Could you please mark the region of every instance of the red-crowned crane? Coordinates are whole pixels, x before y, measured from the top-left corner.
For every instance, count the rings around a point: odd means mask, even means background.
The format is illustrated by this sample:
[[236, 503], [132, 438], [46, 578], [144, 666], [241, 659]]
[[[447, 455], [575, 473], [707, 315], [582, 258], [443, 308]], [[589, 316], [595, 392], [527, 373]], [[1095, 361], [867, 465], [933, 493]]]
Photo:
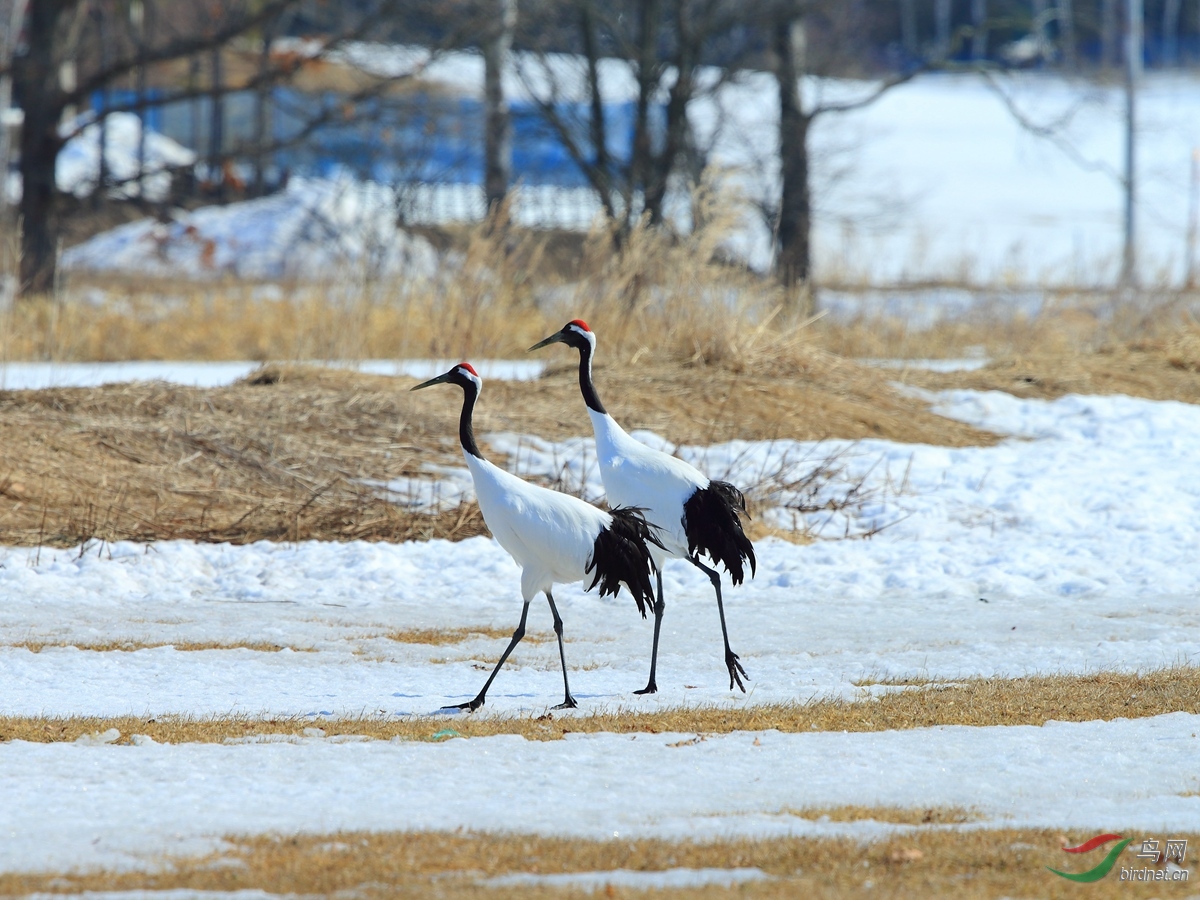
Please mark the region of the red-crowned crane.
[[639, 509], [617, 507], [606, 513], [578, 498], [528, 483], [484, 459], [476, 443], [472, 425], [473, 409], [482, 387], [481, 379], [469, 363], [463, 362], [444, 374], [411, 388], [417, 390], [444, 383], [457, 385], [465, 391], [459, 426], [459, 438], [484, 520], [494, 537], [522, 568], [521, 585], [523, 605], [520, 621], [498, 663], [475, 699], [452, 708], [475, 710], [485, 703], [486, 693], [504, 663], [524, 635], [530, 602], [540, 591], [546, 595], [552, 613], [563, 672], [564, 701], [554, 708], [575, 708], [577, 704], [570, 691], [563, 647], [563, 624], [552, 595], [552, 585], [577, 582], [592, 574], [589, 590], [599, 585], [600, 595], [616, 595], [622, 583], [629, 589], [644, 619], [647, 605], [653, 605], [653, 588], [649, 577], [653, 564], [648, 547], [660, 545], [652, 527]]
[[657, 692], [656, 665], [662, 616], [665, 608], [661, 567], [667, 557], [685, 559], [707, 574], [715, 590], [731, 690], [735, 684], [744, 692], [743, 677], [749, 678], [729, 643], [718, 571], [703, 564], [698, 555], [707, 554], [714, 563], [723, 565], [736, 586], [744, 581], [744, 562], [748, 561], [753, 575], [756, 563], [752, 544], [744, 533], [738, 515], [747, 513], [742, 492], [727, 482], [713, 481], [687, 462], [647, 446], [629, 436], [604, 409], [592, 382], [592, 364], [597, 338], [584, 321], [576, 319], [534, 346], [531, 351], [559, 341], [579, 351], [579, 384], [592, 424], [601, 476], [610, 505], [636, 506], [644, 510], [647, 520], [657, 528], [661, 547], [650, 548], [656, 565], [657, 590], [651, 666], [648, 683], [638, 694]]

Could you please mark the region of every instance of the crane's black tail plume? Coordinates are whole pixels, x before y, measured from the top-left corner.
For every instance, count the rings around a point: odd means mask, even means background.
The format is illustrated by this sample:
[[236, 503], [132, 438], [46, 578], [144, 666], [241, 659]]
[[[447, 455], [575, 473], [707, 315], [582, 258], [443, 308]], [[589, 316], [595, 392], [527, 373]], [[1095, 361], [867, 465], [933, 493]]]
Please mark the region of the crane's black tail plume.
[[756, 560], [752, 544], [744, 533], [738, 514], [748, 515], [743, 494], [738, 488], [726, 482], [712, 480], [707, 488], [698, 490], [685, 502], [683, 520], [688, 543], [689, 554], [705, 553], [716, 563], [723, 565], [729, 573], [733, 584], [741, 584], [744, 579], [744, 561], [749, 560], [752, 576], [756, 570]]
[[651, 577], [654, 566], [647, 544], [663, 547], [656, 535], [658, 528], [647, 521], [641, 508], [631, 507], [617, 507], [609, 511], [613, 522], [596, 537], [592, 555], [585, 572], [596, 573], [587, 591], [599, 584], [601, 597], [608, 594], [616, 595], [622, 582], [633, 596], [642, 617], [646, 618], [648, 606], [653, 606], [654, 595]]

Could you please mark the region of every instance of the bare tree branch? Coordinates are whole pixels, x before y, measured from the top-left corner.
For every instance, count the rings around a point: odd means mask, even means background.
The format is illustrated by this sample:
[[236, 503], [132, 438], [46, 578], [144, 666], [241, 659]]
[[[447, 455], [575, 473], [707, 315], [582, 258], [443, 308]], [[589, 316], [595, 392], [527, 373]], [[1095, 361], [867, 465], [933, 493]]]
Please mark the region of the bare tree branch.
[[[196, 37], [177, 38], [158, 48], [147, 48], [144, 52], [131, 54], [89, 73], [87, 78], [80, 82], [75, 89], [62, 94], [66, 104], [81, 103], [95, 91], [142, 65], [151, 65], [177, 59], [228, 44], [234, 39], [278, 16], [298, 0], [268, 0], [258, 11], [225, 23], [210, 34]], [[381, 5], [392, 5], [390, 0]], [[369, 17], [364, 17], [364, 22], [369, 21]]]
[[1007, 93], [991, 71], [982, 68], [978, 71], [985, 83], [1001, 101], [1009, 113], [1019, 126], [1027, 132], [1050, 142], [1083, 170], [1105, 174], [1119, 184], [1124, 186], [1125, 176], [1103, 160], [1089, 159], [1063, 135], [1063, 130], [1083, 105], [1083, 100], [1053, 123], [1039, 123], [1032, 120], [1025, 112], [1021, 110], [1012, 96]]

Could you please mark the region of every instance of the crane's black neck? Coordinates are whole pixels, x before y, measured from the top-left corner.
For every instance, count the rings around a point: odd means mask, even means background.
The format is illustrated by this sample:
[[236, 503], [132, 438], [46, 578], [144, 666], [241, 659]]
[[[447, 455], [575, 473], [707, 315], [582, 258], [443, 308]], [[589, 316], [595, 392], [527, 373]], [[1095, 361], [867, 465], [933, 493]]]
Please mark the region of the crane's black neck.
[[479, 459], [484, 459], [475, 440], [472, 421], [473, 409], [479, 394], [479, 387], [472, 381], [467, 380], [462, 383], [464, 394], [464, 401], [460, 417], [459, 430], [460, 442], [464, 451]]
[[607, 413], [596, 392], [592, 379], [592, 364], [593, 348], [590, 342], [585, 342], [579, 349], [580, 354], [579, 381], [584, 401], [588, 408], [603, 415]]

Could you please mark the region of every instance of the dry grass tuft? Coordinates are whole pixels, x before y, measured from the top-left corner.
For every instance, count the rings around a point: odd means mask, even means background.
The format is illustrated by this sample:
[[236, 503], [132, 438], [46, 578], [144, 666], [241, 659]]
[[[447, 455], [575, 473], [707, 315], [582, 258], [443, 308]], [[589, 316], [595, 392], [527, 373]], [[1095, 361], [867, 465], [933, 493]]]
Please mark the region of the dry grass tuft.
[[[437, 646], [455, 644], [478, 638], [499, 640], [511, 638], [512, 629], [506, 629], [477, 626], [478, 627], [451, 629], [416, 629], [390, 632], [384, 635], [387, 639], [401, 643]], [[531, 641], [535, 643], [552, 641], [556, 639], [552, 632], [539, 632], [527, 631], [524, 636], [524, 641]]]
[[897, 373], [897, 380], [932, 390], [956, 388], [1003, 391], [1019, 397], [1054, 399], [1069, 393], [1097, 395], [1121, 394], [1156, 400], [1176, 400], [1195, 404], [1200, 402], [1200, 327], [1174, 333], [1167, 338], [1109, 345], [1091, 353], [1071, 351], [1053, 355], [1042, 353], [996, 360], [983, 368], [972, 372], [938, 373], [914, 370]]
[[959, 825], [982, 820], [982, 815], [959, 807], [902, 808], [896, 807], [875, 807], [852, 805], [844, 806], [788, 810], [787, 814], [815, 821], [847, 822], [871, 821], [901, 825]]
[[[519, 873], [545, 874], [623, 870], [658, 872], [676, 868], [758, 868], [769, 878], [732, 887], [709, 887], [654, 891], [662, 897], [836, 898], [869, 892], [872, 896], [970, 899], [1009, 896], [1077, 898], [1081, 888], [1046, 871], [1046, 866], [1081, 869], [1061, 848], [1090, 838], [1095, 831], [1068, 830], [950, 828], [936, 824], [917, 824], [893, 836], [865, 844], [850, 838], [737, 838], [704, 842], [617, 838], [599, 841], [518, 834], [411, 832], [344, 832], [316, 835], [228, 836], [222, 851], [199, 858], [172, 858], [152, 872], [33, 873], [0, 874], [0, 894], [186, 889], [221, 891], [257, 889], [277, 894], [383, 896], [412, 895], [448, 897], [555, 898], [592, 895], [586, 890], [532, 885], [498, 887], [481, 884], [487, 879]], [[1124, 883], [1113, 875], [1086, 888], [1087, 897], [1112, 898], [1162, 896], [1162, 886]], [[642, 896], [609, 886], [602, 896]], [[1196, 841], [1196, 835], [1171, 832], [1171, 837]], [[1188, 859], [1188, 875], [1195, 873], [1195, 861]], [[1110, 831], [1121, 823], [1102, 823]]]
[[898, 690], [874, 698], [852, 701], [817, 699], [806, 702], [753, 706], [710, 706], [678, 707], [652, 711], [605, 710], [583, 715], [495, 716], [483, 714], [445, 718], [420, 715], [398, 718], [388, 716], [315, 719], [307, 717], [261, 719], [241, 716], [197, 717], [0, 717], [0, 741], [63, 742], [116, 727], [125, 741], [139, 733], [165, 743], [216, 742], [253, 735], [304, 735], [304, 729], [318, 723], [328, 736], [354, 735], [377, 739], [427, 740], [449, 725], [464, 739], [514, 733], [530, 740], [558, 740], [566, 733], [697, 734], [697, 739], [680, 741], [680, 746], [702, 740], [704, 735], [773, 730], [788, 733], [819, 731], [869, 732], [939, 726], [1044, 725], [1048, 720], [1084, 721], [1147, 717], [1179, 711], [1200, 714], [1200, 669], [1180, 667], [1143, 673], [1033, 676], [1011, 679], [977, 679]]

